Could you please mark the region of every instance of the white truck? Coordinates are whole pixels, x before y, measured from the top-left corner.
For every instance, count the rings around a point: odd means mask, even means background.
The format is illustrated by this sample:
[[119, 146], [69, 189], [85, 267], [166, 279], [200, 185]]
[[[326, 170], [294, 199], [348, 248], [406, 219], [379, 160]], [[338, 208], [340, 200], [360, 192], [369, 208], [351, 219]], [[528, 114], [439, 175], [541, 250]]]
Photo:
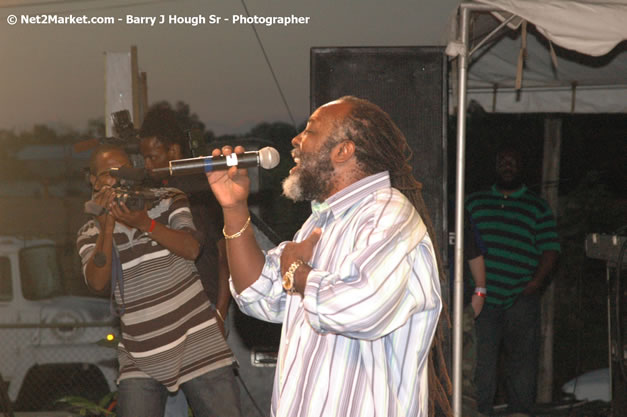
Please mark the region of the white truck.
[[[64, 295], [56, 247], [50, 239], [21, 239], [0, 235], [0, 378], [0, 388], [5, 391], [15, 410], [24, 411], [49, 410], [55, 407], [56, 400], [69, 395], [76, 395], [95, 400], [116, 389], [115, 380], [118, 370], [116, 347], [119, 331], [116, 321], [112, 315], [106, 298]], [[0, 401], [0, 410], [9, 406]]]

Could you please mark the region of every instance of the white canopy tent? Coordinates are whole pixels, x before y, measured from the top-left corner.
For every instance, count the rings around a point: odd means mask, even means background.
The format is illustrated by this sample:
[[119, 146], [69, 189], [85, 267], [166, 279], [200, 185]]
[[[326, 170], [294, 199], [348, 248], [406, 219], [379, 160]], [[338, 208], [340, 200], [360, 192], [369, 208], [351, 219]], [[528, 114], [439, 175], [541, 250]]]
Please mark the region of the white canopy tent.
[[[557, 0], [542, 2], [535, 0], [477, 0], [477, 3], [465, 3], [471, 10], [469, 25], [469, 43], [464, 45], [458, 40], [451, 42], [448, 49], [453, 56], [462, 48], [469, 47], [467, 86], [468, 100], [476, 100], [486, 111], [518, 113], [529, 112], [627, 113], [627, 43], [617, 46], [627, 35], [627, 0], [620, 0], [610, 3], [597, 1]], [[530, 22], [526, 36], [523, 22]], [[525, 46], [525, 59], [521, 60], [521, 50]], [[495, 33], [486, 34], [496, 27]], [[497, 28], [499, 20], [504, 22]]]
[[[461, 416], [461, 391], [463, 260], [463, 215], [466, 125], [466, 112], [468, 101], [472, 98], [488, 111], [516, 112], [542, 112], [627, 113], [627, 50], [624, 43], [617, 45], [627, 38], [627, 0], [601, 1], [597, 0], [477, 0], [459, 5], [456, 34], [447, 47], [447, 54], [457, 58], [457, 84], [453, 87], [457, 117], [456, 193], [455, 218], [455, 270], [453, 300], [453, 408], [455, 417]], [[492, 29], [486, 29], [486, 12], [503, 22]], [[520, 31], [519, 39], [498, 35], [508, 31], [504, 27]], [[528, 35], [528, 24], [533, 24], [538, 37]], [[485, 36], [474, 46], [473, 41], [479, 34]], [[553, 44], [565, 49], [554, 50]]]

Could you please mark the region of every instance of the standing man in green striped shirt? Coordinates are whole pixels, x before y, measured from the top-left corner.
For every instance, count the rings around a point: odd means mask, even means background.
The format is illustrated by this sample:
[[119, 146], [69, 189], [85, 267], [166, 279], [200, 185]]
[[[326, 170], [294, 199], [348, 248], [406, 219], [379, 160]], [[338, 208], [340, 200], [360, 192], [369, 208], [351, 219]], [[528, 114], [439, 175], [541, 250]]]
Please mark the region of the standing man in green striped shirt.
[[522, 154], [513, 148], [504, 148], [496, 154], [496, 183], [490, 190], [474, 193], [467, 198], [466, 206], [487, 248], [485, 257], [487, 286], [486, 305], [476, 321], [477, 341], [477, 365], [476, 382], [479, 412], [491, 416], [496, 386], [499, 351], [502, 341], [505, 353], [506, 391], [509, 412], [531, 414], [535, 400], [540, 328], [540, 296], [547, 277], [556, 262], [560, 249], [554, 217], [546, 201], [533, 193], [522, 183]]

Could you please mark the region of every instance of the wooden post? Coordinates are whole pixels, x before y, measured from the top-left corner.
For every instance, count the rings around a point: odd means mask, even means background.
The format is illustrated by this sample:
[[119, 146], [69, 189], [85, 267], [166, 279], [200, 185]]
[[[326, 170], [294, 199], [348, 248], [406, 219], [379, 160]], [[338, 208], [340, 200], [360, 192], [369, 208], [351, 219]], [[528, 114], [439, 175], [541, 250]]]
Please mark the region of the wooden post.
[[148, 103], [147, 80], [147, 73], [145, 72], [141, 72], [141, 107], [141, 122], [143, 122], [143, 119], [145, 115], [148, 110]]
[[[541, 341], [539, 362], [537, 402], [544, 403], [552, 401], [553, 378], [553, 355], [554, 333], [554, 283], [552, 282], [546, 290], [542, 298], [541, 321]], [[558, 193], [562, 127], [562, 120], [558, 118], [546, 118], [544, 122], [544, 141], [542, 183], [542, 196], [546, 199], [556, 218], [558, 210]]]
[[138, 55], [136, 46], [131, 46], [131, 77], [132, 99], [132, 111], [133, 123], [136, 129], [140, 128], [142, 120], [142, 115], [140, 109], [140, 84], [138, 66]]

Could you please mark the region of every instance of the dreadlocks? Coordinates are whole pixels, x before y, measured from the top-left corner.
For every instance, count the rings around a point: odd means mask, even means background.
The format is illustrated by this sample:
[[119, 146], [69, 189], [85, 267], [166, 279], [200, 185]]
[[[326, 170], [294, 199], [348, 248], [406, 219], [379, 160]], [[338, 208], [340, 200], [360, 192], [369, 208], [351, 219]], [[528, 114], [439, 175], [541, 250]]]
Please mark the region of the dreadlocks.
[[[422, 184], [413, 177], [411, 164], [412, 152], [403, 134], [386, 112], [371, 102], [351, 96], [345, 96], [337, 100], [351, 103], [352, 109], [338, 128], [337, 136], [355, 142], [355, 154], [360, 170], [368, 176], [383, 171], [389, 171], [392, 186], [402, 192], [409, 200], [422, 218], [433, 243], [441, 282], [445, 282], [441, 260], [435, 239], [436, 235], [422, 196]], [[429, 357], [429, 388], [430, 394], [429, 415], [448, 416], [452, 415], [449, 397], [452, 392], [452, 386], [447, 370], [443, 347], [443, 334], [441, 326], [438, 327]], [[443, 303], [443, 312], [448, 321], [447, 305]]]
[[174, 144], [178, 144], [180, 148], [183, 157], [190, 157], [189, 146], [183, 130], [178, 122], [176, 112], [167, 107], [157, 106], [148, 111], [145, 117], [138, 135], [140, 139], [154, 137], [167, 148]]

